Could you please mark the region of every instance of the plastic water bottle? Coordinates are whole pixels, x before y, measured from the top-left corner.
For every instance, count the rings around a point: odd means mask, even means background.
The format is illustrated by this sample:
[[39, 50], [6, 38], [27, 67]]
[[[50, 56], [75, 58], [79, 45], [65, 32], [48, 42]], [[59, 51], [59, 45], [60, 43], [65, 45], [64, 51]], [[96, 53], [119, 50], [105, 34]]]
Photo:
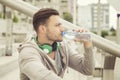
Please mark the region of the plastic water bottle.
[[79, 38], [77, 39], [86, 40], [90, 40], [91, 38], [90, 33], [88, 32], [78, 32], [71, 30], [66, 30], [68, 31], [64, 31], [62, 34], [65, 38], [72, 39]]

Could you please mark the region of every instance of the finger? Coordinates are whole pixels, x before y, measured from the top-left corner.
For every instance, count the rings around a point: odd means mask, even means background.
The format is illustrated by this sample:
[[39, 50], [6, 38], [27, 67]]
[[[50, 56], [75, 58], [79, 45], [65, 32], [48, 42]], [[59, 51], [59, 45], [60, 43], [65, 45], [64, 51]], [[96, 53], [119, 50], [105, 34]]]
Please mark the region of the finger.
[[76, 42], [83, 42], [84, 40], [76, 38], [73, 40]]
[[86, 29], [82, 29], [82, 32], [88, 32], [88, 30]]
[[88, 32], [88, 30], [83, 28], [79, 29], [73, 29], [73, 31], [80, 32], [80, 33], [84, 32]]
[[83, 32], [83, 29], [75, 29], [72, 31], [79, 32]]

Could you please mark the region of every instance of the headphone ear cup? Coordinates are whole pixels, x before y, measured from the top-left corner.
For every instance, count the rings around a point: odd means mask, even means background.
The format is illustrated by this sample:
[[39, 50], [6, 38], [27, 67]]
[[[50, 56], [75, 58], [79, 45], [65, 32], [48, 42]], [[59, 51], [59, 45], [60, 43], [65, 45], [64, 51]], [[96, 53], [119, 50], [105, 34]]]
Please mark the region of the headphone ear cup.
[[48, 45], [49, 44], [45, 44], [38, 47], [42, 48], [41, 49], [47, 53], [51, 53], [52, 51], [52, 46]]

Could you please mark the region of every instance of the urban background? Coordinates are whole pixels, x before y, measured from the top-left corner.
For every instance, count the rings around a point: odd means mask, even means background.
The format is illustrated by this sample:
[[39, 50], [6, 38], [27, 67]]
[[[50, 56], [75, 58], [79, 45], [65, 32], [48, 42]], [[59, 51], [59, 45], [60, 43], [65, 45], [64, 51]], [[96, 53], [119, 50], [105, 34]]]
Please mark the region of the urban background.
[[[59, 11], [60, 12], [60, 16], [65, 20], [77, 26], [82, 28], [86, 28], [93, 33], [116, 44], [116, 42], [119, 46], [120, 42], [120, 36], [119, 17], [120, 15], [117, 10], [113, 10], [117, 12], [113, 14], [111, 14], [111, 4], [109, 4], [109, 2], [110, 0], [106, 3], [102, 3], [102, 0], [97, 0], [97, 2], [96, 3], [92, 3], [84, 6], [79, 4], [79, 0], [19, 0], [17, 1], [22, 1], [26, 3], [41, 9], [42, 8], [53, 8]], [[20, 12], [9, 7], [4, 4], [0, 4], [0, 61], [0, 80], [19, 80], [19, 70], [17, 62], [18, 55], [17, 48], [20, 43], [24, 41], [28, 35], [34, 33], [34, 31], [32, 25], [32, 18], [29, 16]], [[73, 70], [71, 68], [71, 72], [64, 77], [65, 80], [69, 79], [70, 80], [116, 80], [120, 80], [120, 78], [118, 75], [120, 72], [120, 71], [118, 71], [120, 67], [120, 59], [117, 57], [107, 53], [107, 52], [98, 48], [94, 47], [94, 52], [96, 63], [96, 67], [94, 73], [94, 75], [92, 76], [87, 77], [81, 74], [79, 74]], [[113, 17], [116, 21], [115, 25], [111, 24], [111, 17], [112, 15], [116, 15]], [[74, 79], [75, 77], [76, 75], [76, 79]], [[120, 46], [118, 47], [119, 49], [120, 47]], [[119, 54], [120, 52], [120, 51], [118, 52]], [[7, 0], [9, 1], [11, 0]]]

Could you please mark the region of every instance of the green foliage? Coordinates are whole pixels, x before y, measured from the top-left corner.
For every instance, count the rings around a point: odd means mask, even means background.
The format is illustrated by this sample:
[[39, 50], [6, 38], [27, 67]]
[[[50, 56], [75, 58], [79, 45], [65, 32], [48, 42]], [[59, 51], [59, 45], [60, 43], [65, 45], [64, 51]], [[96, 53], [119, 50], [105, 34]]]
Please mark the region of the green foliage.
[[110, 35], [109, 34], [107, 30], [102, 30], [101, 35], [103, 37]]
[[70, 22], [73, 22], [73, 18], [71, 14], [67, 12], [66, 12], [64, 13], [63, 14], [63, 19], [64, 19]]
[[116, 31], [113, 27], [110, 29], [111, 35], [112, 36], [116, 36]]
[[116, 31], [113, 31], [111, 35], [112, 36], [116, 36]]
[[2, 18], [2, 13], [0, 11], [0, 18]]
[[13, 22], [17, 23], [19, 21], [17, 16], [15, 14], [13, 17]]

